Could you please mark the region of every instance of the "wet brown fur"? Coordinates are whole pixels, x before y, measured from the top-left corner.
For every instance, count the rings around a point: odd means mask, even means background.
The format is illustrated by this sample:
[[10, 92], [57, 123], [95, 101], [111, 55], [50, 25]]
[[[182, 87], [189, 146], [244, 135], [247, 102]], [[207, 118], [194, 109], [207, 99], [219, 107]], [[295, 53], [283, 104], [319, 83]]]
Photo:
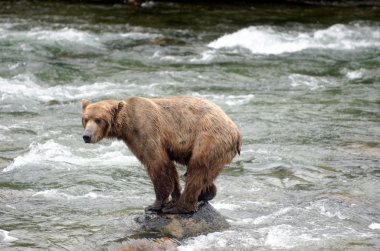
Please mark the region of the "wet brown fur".
[[[116, 138], [124, 141], [132, 152], [145, 166], [153, 184], [156, 196], [156, 201], [146, 209], [151, 210], [161, 210], [167, 213], [188, 213], [197, 211], [197, 200], [211, 200], [216, 194], [215, 180], [226, 164], [230, 163], [236, 154], [240, 154], [242, 140], [238, 128], [230, 118], [225, 114], [221, 108], [211, 102], [199, 98], [189, 97], [179, 97], [155, 99], [150, 99], [139, 97], [132, 97], [122, 101], [110, 100], [92, 103], [87, 100], [82, 100], [83, 116], [83, 125], [87, 132], [93, 136], [91, 143], [95, 143], [104, 138]], [[187, 166], [184, 190], [182, 194], [179, 182], [179, 176], [173, 161], [180, 163]], [[169, 202], [170, 195], [172, 200]]]

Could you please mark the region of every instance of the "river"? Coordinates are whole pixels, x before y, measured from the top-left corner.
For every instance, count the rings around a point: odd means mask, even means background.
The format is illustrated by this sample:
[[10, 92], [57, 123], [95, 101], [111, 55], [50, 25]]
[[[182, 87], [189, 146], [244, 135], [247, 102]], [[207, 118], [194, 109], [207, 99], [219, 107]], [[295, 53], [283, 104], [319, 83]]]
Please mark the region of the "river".
[[139, 9], [124, 5], [74, 4], [51, 1], [1, 1], [0, 6], [0, 250], [101, 250], [134, 237], [138, 228], [134, 220], [154, 198], [152, 185], [144, 169], [123, 143], [105, 140], [95, 145], [83, 144], [80, 100], [124, 99], [131, 96], [160, 97], [186, 95], [206, 98], [220, 105], [240, 128], [244, 141], [241, 153], [217, 179], [218, 194], [211, 204], [229, 219], [230, 230], [179, 240], [181, 250], [380, 250], [380, 7], [358, 7], [262, 5], [195, 5], [150, 2]]

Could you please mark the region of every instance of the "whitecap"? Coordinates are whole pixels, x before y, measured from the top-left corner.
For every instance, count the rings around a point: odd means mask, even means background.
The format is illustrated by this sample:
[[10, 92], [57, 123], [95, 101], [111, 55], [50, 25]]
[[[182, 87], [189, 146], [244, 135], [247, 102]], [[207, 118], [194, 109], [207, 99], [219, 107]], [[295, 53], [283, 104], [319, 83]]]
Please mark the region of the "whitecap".
[[107, 196], [98, 194], [94, 192], [90, 192], [86, 194], [82, 195], [74, 195], [62, 192], [59, 191], [55, 189], [50, 189], [52, 190], [48, 190], [37, 192], [36, 193], [32, 195], [32, 197], [36, 197], [41, 196], [50, 199], [65, 199], [69, 200], [86, 199], [91, 199], [108, 198], [112, 198], [112, 196]]
[[25, 98], [46, 102], [53, 100], [66, 101], [77, 100], [83, 98], [93, 98], [110, 95], [110, 96], [125, 90], [125, 85], [123, 89], [121, 84], [106, 82], [98, 82], [91, 84], [74, 86], [72, 85], [61, 85], [49, 87], [45, 87], [38, 84], [36, 79], [32, 76], [28, 74], [21, 74], [9, 79], [0, 77], [0, 96], [1, 100], [19, 100], [21, 95]]
[[28, 41], [28, 45], [29, 44], [34, 42], [42, 44], [79, 45], [84, 45], [88, 47], [95, 47], [99, 49], [103, 47], [97, 35], [92, 33], [72, 28], [65, 27], [60, 29], [45, 29], [41, 27], [37, 27], [30, 30], [24, 31], [15, 30], [9, 29], [3, 29], [1, 38], [17, 42], [21, 49], [28, 50], [29, 47], [24, 44], [23, 41]]
[[9, 205], [8, 204], [4, 206], [7, 208], [11, 208], [10, 209], [14, 210], [17, 208], [15, 206]]
[[13, 242], [17, 240], [18, 240], [18, 238], [10, 236], [8, 231], [0, 229], [0, 243], [4, 243]]
[[375, 26], [369, 26], [361, 24], [353, 24], [349, 25], [337, 24], [328, 28], [319, 30], [313, 30], [308, 32], [295, 30], [287, 31], [283, 31], [276, 27], [264, 26], [253, 26], [245, 28], [231, 34], [227, 34], [208, 44], [208, 47], [215, 49], [228, 49], [241, 48], [249, 50], [254, 54], [277, 54], [298, 52], [307, 49], [321, 49], [350, 50], [360, 48], [380, 48], [380, 29]]
[[151, 8], [155, 6], [157, 4], [153, 1], [144, 1], [141, 5], [142, 8]]
[[[1, 172], [8, 172], [18, 168], [26, 167], [30, 165], [48, 166], [53, 166], [57, 168], [65, 168], [69, 169], [78, 167], [79, 166], [85, 167], [104, 166], [111, 166], [116, 165], [125, 166], [125, 164], [135, 165], [139, 164], [138, 160], [133, 156], [127, 153], [127, 147], [124, 145], [115, 147], [118, 143], [112, 143], [110, 149], [105, 150], [103, 145], [96, 146], [92, 149], [88, 148], [81, 148], [74, 150], [70, 147], [58, 143], [53, 140], [50, 140], [44, 143], [33, 143], [29, 146], [29, 150], [26, 154], [16, 157], [13, 162]], [[85, 157], [75, 154], [78, 152], [85, 153], [87, 157]]]
[[217, 202], [213, 203], [212, 202], [212, 206], [216, 209], [219, 210], [223, 209], [228, 210], [234, 210], [240, 208], [241, 206], [233, 204]]
[[64, 162], [69, 159], [73, 157], [69, 147], [63, 146], [56, 143], [52, 140], [50, 140], [44, 144], [36, 143], [32, 143], [29, 147], [29, 152], [24, 155], [15, 158], [12, 164], [5, 168], [2, 172], [8, 172], [19, 167], [27, 166], [29, 164], [35, 163], [35, 164], [39, 163], [43, 163], [46, 161], [60, 162]]
[[357, 71], [351, 71], [347, 72], [347, 74], [346, 75], [348, 79], [352, 80], [359, 79], [363, 77], [363, 73], [359, 70]]
[[311, 246], [311, 243], [320, 241], [320, 239], [314, 237], [310, 234], [306, 233], [303, 229], [298, 229], [290, 225], [283, 224], [281, 225], [273, 226], [264, 230], [268, 232], [267, 233], [264, 244], [268, 247], [272, 249], [291, 249], [303, 244], [307, 243]]
[[217, 54], [212, 50], [208, 50], [201, 53], [200, 57], [191, 58], [189, 61], [193, 63], [205, 63], [209, 62], [213, 60]]
[[99, 46], [98, 40], [96, 36], [88, 32], [79, 30], [72, 28], [65, 27], [61, 29], [55, 30], [46, 30], [39, 28], [35, 28], [27, 32], [22, 32], [25, 36], [39, 40], [43, 40], [51, 42], [69, 41], [75, 43], [80, 43], [88, 45], [92, 45]]
[[223, 103], [229, 106], [236, 106], [243, 105], [247, 104], [255, 98], [254, 94], [234, 95], [227, 95], [221, 94], [223, 95], [209, 94], [201, 94], [196, 92], [191, 94], [191, 96], [199, 97], [212, 100], [218, 103]]
[[[152, 39], [159, 37], [161, 37], [161, 35], [159, 34], [147, 33], [139, 32], [130, 32], [126, 33], [123, 33], [119, 34], [120, 37], [123, 38], [128, 38], [132, 40]], [[118, 35], [114, 35], [114, 37], [117, 37]]]
[[260, 246], [260, 241], [255, 238], [251, 234], [246, 232], [244, 233], [239, 232], [230, 230], [222, 232], [217, 232], [199, 236], [188, 239], [182, 243], [182, 245], [178, 247], [179, 251], [205, 250], [216, 250], [223, 249], [231, 250], [250, 249], [254, 246]]
[[362, 68], [355, 70], [351, 70], [344, 68], [341, 72], [350, 80], [355, 80], [362, 79], [364, 76], [368, 74], [367, 70]]
[[9, 131], [10, 130], [9, 127], [8, 127], [1, 125], [0, 126], [0, 130]]
[[318, 201], [314, 203], [307, 207], [308, 210], [315, 210], [320, 214], [329, 218], [337, 218], [341, 220], [349, 219], [349, 212], [347, 212], [347, 208], [345, 207], [341, 207], [344, 205], [340, 204], [336, 204], [336, 202], [327, 200], [323, 199], [325, 200]]
[[257, 225], [260, 224], [266, 224], [271, 223], [277, 218], [288, 213], [288, 212], [292, 210], [292, 208], [290, 207], [285, 207], [269, 215], [263, 216], [261, 216], [257, 218], [253, 221], [253, 224]]
[[61, 48], [72, 49], [80, 48], [81, 52], [88, 50], [106, 51], [107, 49], [106, 43], [119, 40], [137, 40], [154, 39], [163, 35], [148, 31], [143, 30], [140, 32], [138, 27], [131, 28], [131, 31], [123, 33], [114, 33], [110, 32], [98, 33], [69, 27], [65, 27], [57, 29], [54, 29], [42, 27], [36, 27], [29, 30], [22, 31], [18, 30], [13, 30], [11, 26], [0, 27], [0, 39], [6, 39], [7, 41], [11, 41], [23, 51], [29, 51], [33, 50], [32, 44], [51, 45], [55, 46], [59, 45]]
[[318, 208], [320, 208], [320, 212], [321, 214], [326, 216], [330, 218], [332, 218], [336, 217], [341, 220], [347, 219], [350, 218], [342, 214], [342, 212], [338, 211], [333, 211], [326, 209], [327, 208], [323, 205], [322, 205]]
[[158, 59], [161, 61], [180, 62], [181, 62], [184, 60], [180, 57], [168, 55], [164, 55], [166, 54], [159, 50], [157, 51], [155, 51], [151, 57], [153, 59]]
[[380, 223], [371, 223], [368, 227], [373, 230], [380, 230]]
[[323, 88], [330, 84], [330, 83], [327, 79], [320, 77], [316, 77], [299, 74], [292, 74], [288, 76], [288, 79], [290, 80], [290, 84], [292, 87], [305, 86], [306, 86], [311, 89], [309, 90], [314, 90], [318, 89]]

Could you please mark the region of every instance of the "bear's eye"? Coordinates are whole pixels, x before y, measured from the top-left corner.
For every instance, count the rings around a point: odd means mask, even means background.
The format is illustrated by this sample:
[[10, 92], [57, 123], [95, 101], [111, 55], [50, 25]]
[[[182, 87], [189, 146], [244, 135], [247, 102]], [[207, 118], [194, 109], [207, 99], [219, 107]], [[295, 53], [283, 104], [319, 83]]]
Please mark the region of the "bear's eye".
[[101, 119], [97, 118], [96, 117], [95, 122], [96, 124], [100, 125], [102, 121]]
[[85, 126], [87, 124], [88, 120], [83, 117], [82, 118], [82, 125]]

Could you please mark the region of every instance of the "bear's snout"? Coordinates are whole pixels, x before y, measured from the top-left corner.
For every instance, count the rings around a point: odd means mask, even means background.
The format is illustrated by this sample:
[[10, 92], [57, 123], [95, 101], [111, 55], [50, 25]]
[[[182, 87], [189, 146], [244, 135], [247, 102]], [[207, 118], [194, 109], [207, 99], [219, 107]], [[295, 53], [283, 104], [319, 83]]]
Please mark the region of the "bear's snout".
[[91, 143], [91, 136], [87, 135], [83, 135], [83, 139], [85, 143]]
[[98, 128], [97, 124], [92, 120], [91, 120], [87, 122], [85, 129], [82, 136], [85, 143], [96, 143], [98, 140], [99, 136], [97, 135], [100, 128]]

